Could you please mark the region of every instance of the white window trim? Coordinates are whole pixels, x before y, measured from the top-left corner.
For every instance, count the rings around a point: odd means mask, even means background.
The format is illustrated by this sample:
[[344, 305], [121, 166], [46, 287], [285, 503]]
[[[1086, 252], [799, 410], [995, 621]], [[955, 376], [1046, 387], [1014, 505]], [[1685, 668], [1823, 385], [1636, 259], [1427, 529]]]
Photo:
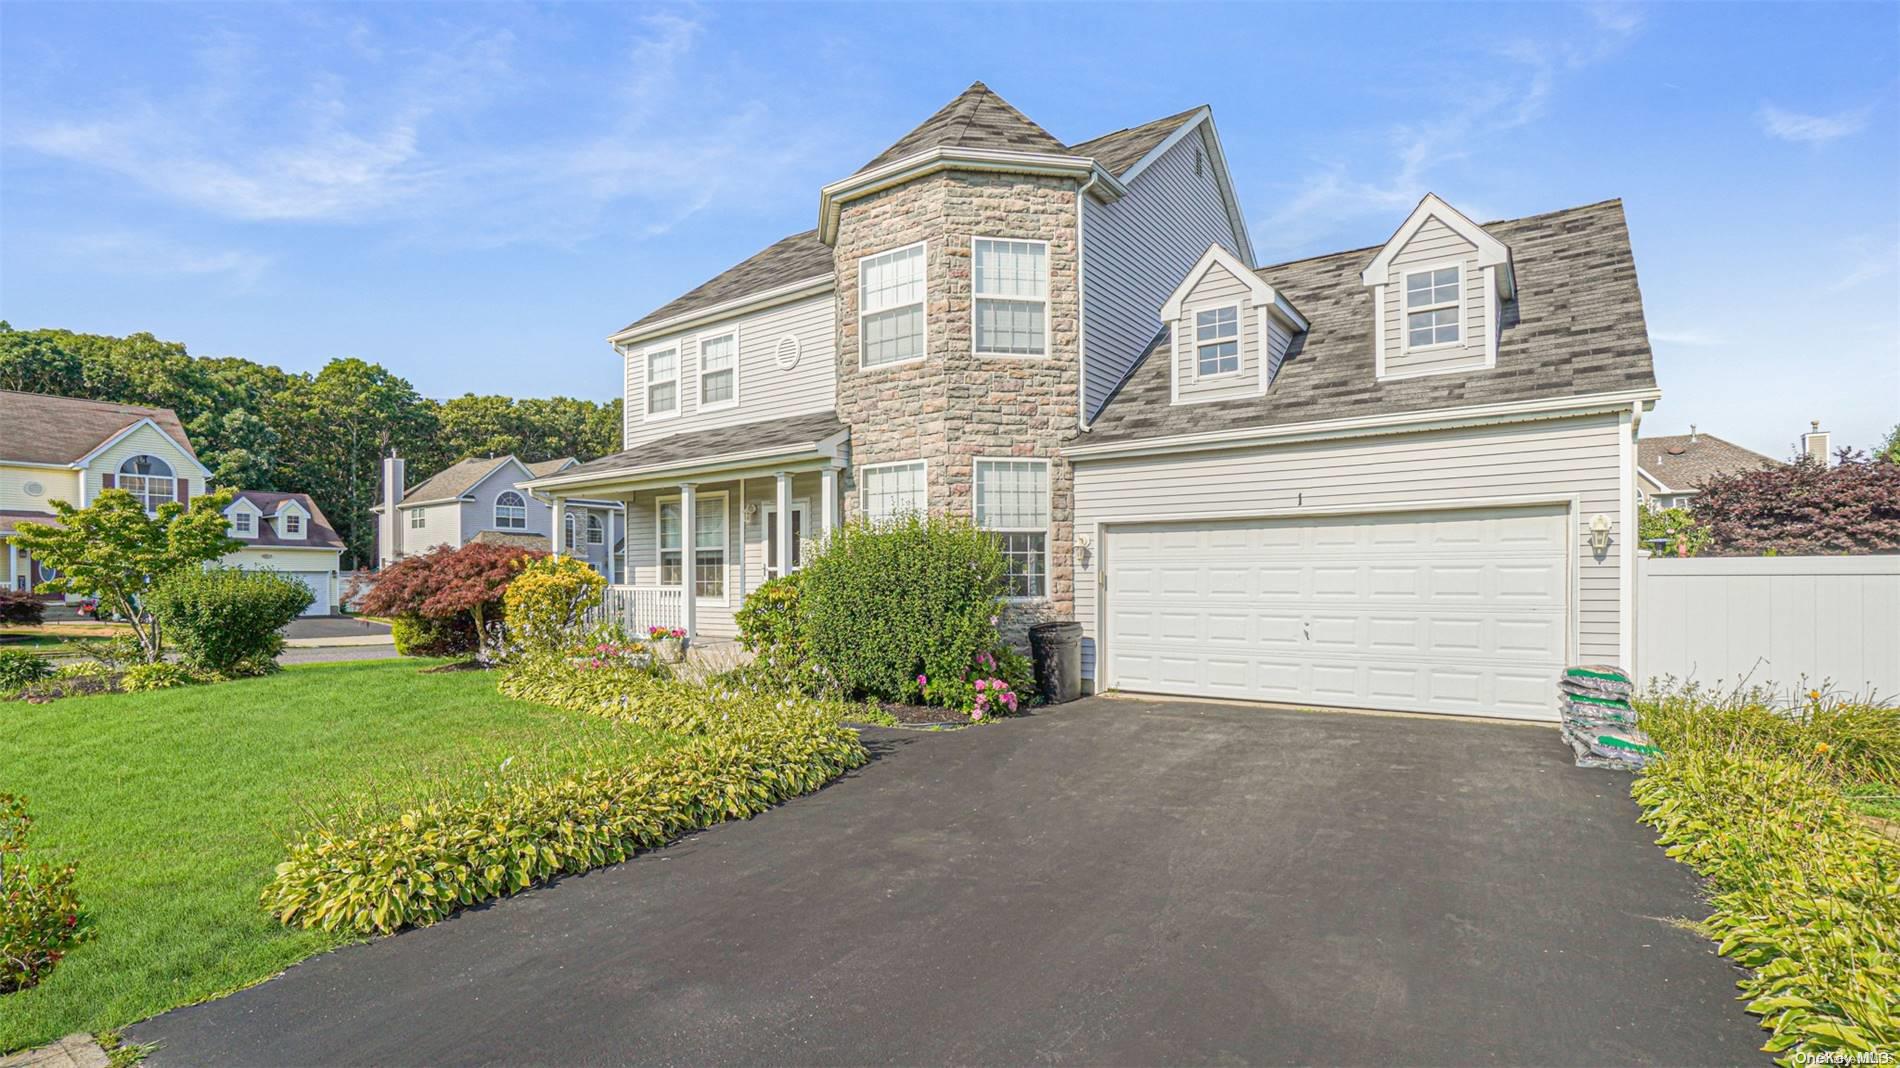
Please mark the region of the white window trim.
[[408, 510], [408, 529], [427, 529], [427, 517], [424, 508], [417, 507]]
[[[1246, 322], [1240, 301], [1212, 305], [1189, 307], [1186, 311], [1186, 318], [1192, 334], [1190, 338], [1190, 382], [1197, 383], [1238, 378], [1244, 373], [1246, 354], [1244, 334]], [[1203, 344], [1198, 337], [1198, 316], [1203, 313], [1221, 311], [1232, 307], [1235, 314], [1236, 367], [1234, 371], [1203, 375], [1199, 371], [1199, 349]]]
[[583, 516], [582, 528], [585, 545], [596, 546], [605, 545], [605, 524], [601, 515], [597, 512], [589, 511]]
[[[308, 527], [307, 518], [299, 510], [286, 513], [280, 513], [279, 518], [280, 530], [278, 535], [282, 538], [305, 538], [308, 533]], [[296, 530], [291, 529], [292, 523], [296, 523]]]
[[1045, 471], [1045, 485], [1049, 494], [1048, 510], [1049, 524], [1043, 528], [1027, 527], [981, 527], [977, 528], [994, 533], [1040, 533], [1044, 534], [1043, 553], [1043, 568], [1044, 592], [1039, 595], [1006, 597], [1006, 602], [1019, 604], [1043, 602], [1050, 600], [1051, 570], [1053, 547], [1054, 486], [1050, 460], [1046, 458], [1013, 456], [980, 455], [972, 457], [971, 482], [971, 517], [974, 522], [976, 498], [980, 485], [976, 470], [978, 464], [990, 462], [1029, 463], [1041, 465]]
[[250, 510], [241, 508], [232, 510], [230, 514], [233, 536], [243, 539], [251, 539], [256, 536], [257, 528], [257, 513]]
[[859, 465], [857, 478], [859, 503], [858, 510], [860, 516], [869, 520], [869, 514], [864, 503], [866, 492], [866, 473], [888, 468], [916, 466], [921, 468], [924, 491], [924, 508], [919, 514], [925, 516], [929, 514], [929, 499], [928, 490], [930, 465], [928, 459], [920, 457], [908, 459]]
[[[642, 403], [641, 410], [643, 422], [656, 422], [680, 417], [683, 407], [682, 366], [681, 345], [677, 339], [671, 343], [649, 346], [638, 353], [642, 369]], [[673, 405], [669, 410], [655, 412], [650, 409], [650, 388], [655, 380], [652, 375], [652, 356], [670, 351], [674, 354], [674, 369], [672, 378], [659, 381], [671, 381], [675, 386]]]
[[[724, 606], [729, 605], [732, 586], [731, 576], [732, 564], [731, 525], [732, 517], [728, 491], [698, 491], [695, 496], [695, 519], [704, 503], [712, 499], [719, 499], [722, 509], [722, 546], [727, 574], [722, 584], [722, 595], [716, 597], [695, 595], [696, 604]], [[661, 514], [664, 504], [681, 502], [682, 498], [678, 493], [655, 498], [654, 504], [655, 558], [655, 585], [669, 585], [662, 581], [663, 565], [663, 545], [661, 533]], [[692, 532], [685, 529], [682, 521], [682, 584], [682, 597], [692, 582], [697, 548], [692, 543]]]
[[[698, 334], [695, 339], [696, 351], [695, 357], [696, 381], [696, 412], [716, 412], [738, 407], [740, 400], [740, 327], [736, 324], [727, 329]], [[732, 399], [714, 404], [704, 404], [705, 390], [705, 379], [708, 373], [705, 366], [705, 341], [717, 340], [728, 337], [732, 340], [732, 362], [731, 371], [733, 378]]]
[[[881, 250], [859, 257], [857, 264], [857, 311], [859, 372], [875, 372], [922, 362], [928, 359], [930, 330], [929, 303], [929, 242], [925, 240]], [[920, 309], [922, 336], [919, 356], [869, 365], [864, 362], [864, 322], [869, 314], [881, 314], [907, 305], [898, 305], [867, 313], [864, 306], [864, 287], [863, 270], [867, 260], [906, 251], [915, 248], [922, 249], [923, 291], [922, 297], [917, 303]]]
[[1052, 275], [1054, 270], [1047, 240], [1005, 237], [989, 234], [972, 234], [970, 247], [971, 265], [970, 314], [971, 342], [974, 356], [988, 358], [1040, 360], [1053, 360], [1052, 308], [1049, 294], [1053, 284], [1052, 277], [1045, 277], [1045, 295], [1039, 302], [1043, 308], [1044, 352], [1040, 354], [993, 352], [975, 348], [978, 300], [987, 299], [1023, 303], [1039, 303], [1027, 298], [983, 295], [976, 293], [974, 267], [975, 244], [979, 241], [1009, 242], [1040, 245], [1043, 250], [1043, 261], [1046, 273]]
[[[1466, 347], [1469, 343], [1469, 326], [1466, 313], [1466, 288], [1465, 263], [1461, 258], [1424, 264], [1410, 264], [1395, 268], [1398, 275], [1396, 284], [1399, 307], [1398, 324], [1401, 354], [1437, 351]], [[1410, 276], [1430, 273], [1448, 268], [1457, 270], [1456, 303], [1436, 303], [1414, 308], [1407, 304], [1407, 287]], [[1410, 343], [1409, 317], [1413, 312], [1441, 310], [1455, 306], [1459, 338], [1454, 341], [1415, 346]]]
[[[516, 491], [505, 491], [496, 496], [493, 503], [492, 521], [496, 530], [525, 530], [527, 522], [527, 505], [526, 496]], [[514, 508], [518, 507], [521, 513], [519, 525], [503, 524], [501, 511], [503, 507], [502, 498], [512, 495], [519, 501], [519, 505], [508, 505], [507, 507]]]
[[[770, 535], [766, 517], [776, 515], [778, 511], [776, 500], [768, 500], [760, 506], [761, 559], [761, 573], [768, 580], [776, 576], [775, 570], [769, 563], [774, 540]], [[812, 511], [810, 497], [792, 498], [792, 512], [803, 517], [802, 526], [809, 536]], [[794, 553], [798, 552], [799, 543], [812, 541], [811, 536], [793, 539]], [[801, 564], [789, 568], [794, 572], [800, 569]]]

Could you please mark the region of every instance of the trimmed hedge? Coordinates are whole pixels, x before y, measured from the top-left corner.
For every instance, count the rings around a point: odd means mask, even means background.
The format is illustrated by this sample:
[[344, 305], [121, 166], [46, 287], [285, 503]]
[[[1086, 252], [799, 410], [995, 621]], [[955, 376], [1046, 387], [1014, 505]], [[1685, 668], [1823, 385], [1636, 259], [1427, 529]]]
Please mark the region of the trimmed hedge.
[[445, 619], [432, 619], [419, 616], [398, 616], [391, 619], [392, 643], [400, 656], [433, 657], [465, 656], [474, 652], [479, 645], [472, 618], [463, 614]]
[[502, 682], [502, 692], [542, 703], [612, 717], [687, 737], [682, 745], [630, 766], [603, 766], [555, 780], [500, 783], [483, 796], [435, 802], [368, 825], [321, 825], [295, 845], [262, 896], [262, 904], [287, 924], [375, 933], [434, 922], [465, 906], [519, 891], [556, 877], [616, 862], [722, 820], [748, 817], [790, 797], [816, 789], [868, 759], [854, 731], [841, 723], [845, 707], [802, 699], [783, 700], [662, 681], [634, 668], [577, 669], [559, 658], [545, 656], [511, 667]]
[[826, 546], [799, 571], [795, 621], [811, 657], [833, 675], [848, 696], [969, 708], [975, 693], [968, 681], [980, 654], [992, 653], [998, 645], [996, 625], [1003, 607], [1005, 563], [994, 536], [959, 520], [911, 517], [879, 525], [849, 524], [833, 532]]
[[160, 623], [165, 638], [176, 646], [189, 666], [206, 672], [252, 674], [273, 662], [285, 646], [281, 630], [310, 606], [314, 596], [302, 582], [271, 572], [220, 567], [181, 569], [161, 579], [144, 602]]
[[1725, 955], [1753, 971], [1737, 985], [1772, 1036], [1763, 1049], [1786, 1054], [1849, 1054], [1900, 1049], [1900, 846], [1873, 831], [1852, 811], [1841, 790], [1842, 783], [1875, 781], [1892, 770], [1889, 734], [1877, 726], [1900, 717], [1893, 709], [1826, 705], [1815, 694], [1810, 708], [1789, 716], [1748, 701], [1713, 702], [1675, 696], [1641, 703], [1641, 723], [1663, 748], [1666, 756], [1649, 764], [1631, 788], [1643, 821], [1657, 828], [1666, 851], [1712, 881], [1714, 912], [1704, 924]]

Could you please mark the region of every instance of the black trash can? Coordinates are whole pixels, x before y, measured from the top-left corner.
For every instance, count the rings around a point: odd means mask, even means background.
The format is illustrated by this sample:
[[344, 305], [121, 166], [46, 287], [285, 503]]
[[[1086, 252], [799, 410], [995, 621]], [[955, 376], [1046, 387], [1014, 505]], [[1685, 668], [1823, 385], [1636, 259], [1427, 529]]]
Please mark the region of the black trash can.
[[1080, 672], [1082, 629], [1080, 622], [1056, 621], [1033, 625], [1029, 632], [1037, 684], [1045, 701], [1051, 704], [1059, 704], [1074, 700], [1081, 696]]

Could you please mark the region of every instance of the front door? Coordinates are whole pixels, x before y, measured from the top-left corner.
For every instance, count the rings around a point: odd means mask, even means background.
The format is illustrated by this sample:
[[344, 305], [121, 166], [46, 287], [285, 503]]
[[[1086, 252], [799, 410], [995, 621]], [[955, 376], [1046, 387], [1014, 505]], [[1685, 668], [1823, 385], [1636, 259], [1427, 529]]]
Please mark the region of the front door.
[[[778, 535], [778, 515], [776, 503], [763, 508], [763, 529], [766, 546], [765, 550], [766, 574], [768, 579], [778, 577], [782, 574], [779, 560]], [[802, 541], [804, 532], [807, 528], [807, 502], [797, 501], [792, 504], [791, 531], [791, 566], [795, 571], [802, 561]]]

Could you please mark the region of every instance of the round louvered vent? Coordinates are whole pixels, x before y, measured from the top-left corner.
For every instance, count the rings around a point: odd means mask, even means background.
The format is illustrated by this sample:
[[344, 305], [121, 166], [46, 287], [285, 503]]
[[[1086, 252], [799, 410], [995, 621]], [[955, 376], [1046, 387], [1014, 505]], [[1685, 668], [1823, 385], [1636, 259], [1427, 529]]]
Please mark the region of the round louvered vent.
[[29, 497], [38, 497], [42, 495], [44, 491], [42, 484], [36, 481], [29, 481], [24, 483], [22, 488], [25, 495]]
[[792, 369], [797, 365], [801, 354], [801, 348], [798, 338], [792, 335], [786, 335], [779, 340], [776, 349], [776, 363], [782, 369]]

